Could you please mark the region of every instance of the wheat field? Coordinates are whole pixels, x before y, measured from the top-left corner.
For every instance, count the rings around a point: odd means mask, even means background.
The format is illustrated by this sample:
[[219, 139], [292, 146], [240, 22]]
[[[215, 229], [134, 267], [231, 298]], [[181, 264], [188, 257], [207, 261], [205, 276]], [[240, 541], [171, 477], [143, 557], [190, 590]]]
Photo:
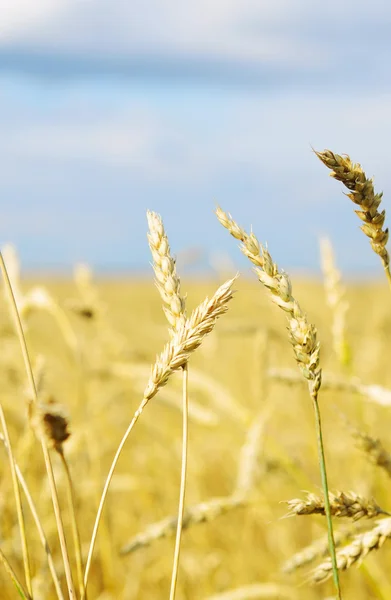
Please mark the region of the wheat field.
[[[218, 219], [243, 243], [248, 257], [257, 267], [261, 284], [249, 272], [217, 289], [233, 272], [219, 279], [179, 280], [160, 219], [149, 212], [150, 239], [158, 290], [152, 276], [138, 279], [96, 279], [86, 266], [77, 266], [73, 280], [20, 280], [16, 252], [10, 246], [3, 251], [25, 335], [37, 394], [32, 394], [12, 316], [10, 297], [3, 294], [0, 327], [2, 358], [0, 362], [1, 477], [0, 482], [0, 579], [1, 599], [20, 598], [164, 599], [175, 593], [178, 599], [219, 600], [261, 598], [323, 599], [335, 597], [327, 539], [327, 512], [332, 518], [342, 598], [390, 599], [391, 520], [390, 513], [391, 443], [388, 436], [391, 405], [391, 373], [388, 369], [391, 326], [390, 297], [385, 280], [346, 284], [341, 281], [328, 241], [321, 242], [325, 281], [291, 276], [292, 285], [268, 254], [221, 212]], [[177, 528], [182, 450], [182, 371], [187, 373], [189, 402], [186, 494], [182, 527]], [[377, 212], [379, 197], [372, 215], [363, 219], [374, 250], [388, 268], [384, 216]], [[119, 457], [98, 525], [94, 552], [90, 542], [102, 491], [118, 445], [134, 415], [136, 419]], [[311, 398], [320, 405], [330, 501], [326, 504], [319, 467], [317, 437]], [[59, 543], [59, 522], [52, 505], [50, 479], [45, 473], [49, 454], [65, 538]], [[172, 578], [175, 537], [182, 530], [176, 589]], [[365, 200], [355, 198], [355, 202], [365, 209]], [[82, 581], [87, 570], [87, 593]], [[22, 511], [17, 512], [19, 489]]]
[[[228, 314], [190, 362], [191, 399], [201, 411], [190, 419], [187, 507], [218, 497], [230, 496], [235, 486], [241, 449], [254, 419], [265, 413], [254, 486], [248, 505], [238, 507], [206, 523], [189, 526], [184, 535], [177, 597], [203, 599], [233, 588], [258, 583], [272, 583], [279, 586], [276, 594], [265, 597], [325, 598], [333, 592], [331, 582], [314, 587], [306, 584], [312, 565], [284, 575], [282, 565], [305, 546], [325, 535], [324, 517], [318, 515], [287, 518], [288, 506], [280, 502], [305, 496], [305, 491], [320, 493], [312, 410], [303, 384], [274, 380], [270, 375], [273, 369], [296, 371], [285, 333], [285, 320], [256, 281], [244, 277], [235, 284], [236, 294]], [[69, 319], [81, 342], [83, 358], [82, 389], [80, 375], [56, 322], [42, 310], [30, 315], [27, 336], [33, 357], [45, 356], [46, 390], [68, 410], [71, 435], [65, 446], [77, 488], [77, 509], [83, 542], [88, 542], [104, 477], [117, 444], [139, 402], [152, 363], [168, 337], [160, 300], [151, 280], [137, 281], [101, 281], [96, 288], [102, 303], [107, 307], [103, 329], [93, 319], [70, 313]], [[178, 375], [151, 402], [127, 444], [114, 477], [98, 539], [89, 588], [91, 598], [162, 598], [167, 597], [173, 550], [173, 535], [121, 557], [120, 549], [151, 524], [176, 514], [181, 452], [180, 379]], [[383, 440], [387, 447], [390, 407], [378, 405], [365, 396], [352, 391], [326, 389], [320, 394], [331, 490], [353, 491], [374, 499], [386, 510], [389, 506], [389, 479], [382, 469], [376, 468], [359, 448], [346, 423]], [[58, 565], [61, 561], [42, 459], [28, 426], [26, 402], [26, 381], [18, 345], [5, 310], [1, 314], [1, 398], [7, 415], [17, 461], [34, 496]], [[391, 374], [387, 367], [391, 328], [388, 291], [382, 283], [348, 287], [348, 332], [353, 351], [351, 370], [362, 382], [391, 388]], [[296, 293], [317, 326], [322, 349], [325, 383], [328, 376], [349, 377], [334, 357], [329, 313], [321, 282], [295, 281]], [[387, 546], [342, 576], [342, 587], [349, 598], [390, 598], [388, 566], [391, 555]], [[3, 451], [1, 486], [1, 547], [15, 568], [21, 570], [20, 544], [8, 467]], [[35, 583], [42, 598], [54, 597], [43, 553], [31, 517], [25, 509]], [[73, 283], [48, 281], [43, 283], [61, 305], [78, 294]], [[213, 281], [183, 283], [193, 306], [211, 292], [217, 285]], [[15, 591], [1, 570], [2, 598], [15, 598]], [[64, 494], [60, 463], [54, 462], [60, 493]], [[362, 520], [359, 525], [370, 529], [372, 522]], [[350, 526], [350, 521], [341, 519], [340, 527]], [[23, 287], [28, 290], [34, 282], [25, 281]], [[70, 529], [64, 509], [65, 528]]]

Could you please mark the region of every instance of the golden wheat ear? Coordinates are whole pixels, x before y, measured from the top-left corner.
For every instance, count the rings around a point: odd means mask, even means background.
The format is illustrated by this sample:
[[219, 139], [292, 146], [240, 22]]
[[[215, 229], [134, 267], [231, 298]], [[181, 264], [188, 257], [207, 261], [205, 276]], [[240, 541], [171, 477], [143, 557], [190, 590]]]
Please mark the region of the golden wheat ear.
[[349, 191], [347, 195], [360, 209], [355, 211], [363, 223], [361, 229], [370, 240], [373, 251], [380, 256], [390, 285], [391, 287], [391, 277], [389, 265], [390, 259], [386, 246], [389, 236], [389, 232], [388, 228], [384, 228], [386, 214], [385, 210], [378, 211], [382, 198], [382, 192], [376, 194], [374, 190], [373, 178], [368, 179], [360, 164], [358, 163], [353, 163], [348, 155], [339, 155], [329, 150], [325, 150], [321, 152], [315, 151], [316, 155], [326, 167], [331, 170], [330, 176], [337, 180], [342, 182]]
[[[380, 548], [387, 540], [391, 539], [391, 518], [386, 518], [379, 521], [377, 525], [372, 529], [363, 533], [357, 534], [349, 544], [337, 552], [337, 562], [339, 570], [347, 570], [353, 565], [359, 563], [371, 552]], [[321, 583], [330, 577], [332, 570], [332, 566], [329, 558], [315, 568], [312, 575], [312, 581], [315, 583]]]
[[326, 236], [319, 239], [321, 262], [323, 274], [326, 301], [330, 309], [332, 320], [331, 330], [332, 336], [334, 353], [343, 367], [350, 367], [352, 356], [351, 348], [347, 340], [346, 315], [349, 308], [349, 305], [345, 297], [346, 293], [345, 289], [342, 283], [342, 276], [336, 265], [333, 248], [330, 240]]
[[[374, 499], [367, 499], [353, 492], [338, 492], [334, 494], [330, 492], [329, 496], [330, 502], [331, 514], [340, 518], [344, 517], [351, 518], [354, 522], [365, 517], [369, 519], [384, 514], [390, 514], [381, 509]], [[289, 512], [287, 516], [320, 514], [325, 515], [325, 506], [323, 498], [311, 493], [307, 493], [307, 497], [303, 500], [299, 499], [294, 499], [287, 501]]]
[[154, 212], [148, 210], [147, 215], [149, 229], [148, 240], [153, 259], [153, 267], [156, 279], [156, 285], [163, 301], [165, 315], [171, 327], [170, 334], [173, 335], [184, 323], [186, 319], [185, 300], [181, 293], [180, 286], [180, 280], [176, 270], [176, 262], [171, 253], [167, 235], [166, 234], [161, 216]]

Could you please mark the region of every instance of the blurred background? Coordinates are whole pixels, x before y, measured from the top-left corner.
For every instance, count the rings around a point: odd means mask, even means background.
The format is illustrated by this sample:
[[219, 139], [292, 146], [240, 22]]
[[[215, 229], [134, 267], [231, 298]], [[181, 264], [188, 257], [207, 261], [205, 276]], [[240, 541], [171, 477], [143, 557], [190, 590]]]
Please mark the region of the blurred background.
[[362, 163], [368, 175], [376, 175], [376, 189], [385, 191], [385, 209], [390, 195], [388, 144], [391, 135], [390, 6], [385, 0], [314, 3], [307, 0], [226, 0], [181, 2], [177, 0], [2, 0], [0, 32], [0, 242], [14, 242], [27, 269], [70, 272], [72, 264], [83, 259], [99, 272], [146, 271], [150, 259], [145, 233], [147, 207], [163, 214], [173, 249], [189, 263], [205, 271], [230, 260], [245, 265], [230, 238], [217, 223], [212, 211], [218, 202], [246, 228], [252, 224], [260, 239], [269, 242], [274, 258], [291, 270], [317, 271], [319, 262], [317, 237], [328, 233], [335, 246], [339, 263], [346, 274], [368, 274], [378, 269], [377, 259], [359, 230], [351, 202], [342, 196], [342, 186], [332, 181], [311, 150], [329, 148]]

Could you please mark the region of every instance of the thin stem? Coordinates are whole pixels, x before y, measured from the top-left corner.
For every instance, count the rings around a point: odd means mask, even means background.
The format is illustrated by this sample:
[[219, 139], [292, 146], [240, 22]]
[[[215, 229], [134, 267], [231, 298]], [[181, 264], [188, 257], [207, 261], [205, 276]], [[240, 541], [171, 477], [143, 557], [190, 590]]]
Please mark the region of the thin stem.
[[388, 263], [384, 268], [386, 275], [388, 283], [391, 292], [391, 277], [390, 266]]
[[[48, 448], [42, 434], [40, 434], [40, 440], [43, 454], [49, 483], [61, 549], [65, 573], [70, 600], [76, 598], [71, 571], [64, 530], [59, 503], [57, 490], [52, 466]], [[3, 257], [0, 251], [0, 267], [3, 277], [13, 319], [23, 358], [27, 376], [32, 396], [32, 402], [38, 405], [38, 397], [31, 364], [21, 321], [17, 306]]]
[[[144, 398], [134, 415], [126, 431], [125, 432], [114, 457], [105, 482], [100, 501], [95, 521], [90, 543], [89, 551], [88, 553], [84, 575], [84, 581], [85, 591], [87, 588], [88, 578], [98, 530], [100, 521], [108, 491], [116, 466], [126, 441], [148, 401]], [[85, 595], [80, 599], [85, 600]]]
[[328, 533], [329, 547], [333, 572], [333, 578], [338, 600], [342, 599], [340, 586], [334, 538], [330, 504], [329, 497], [329, 493], [326, 468], [321, 422], [320, 412], [318, 402], [318, 393], [310, 389], [310, 393], [313, 403], [315, 415], [316, 430], [318, 447], [319, 464], [320, 468], [322, 485], [323, 489], [325, 509]]
[[41, 444], [45, 462], [48, 477], [56, 523], [59, 537], [62, 556], [69, 596], [71, 600], [76, 599], [76, 594], [73, 582], [66, 540], [59, 502], [57, 489], [54, 476], [53, 469], [48, 448], [42, 436], [41, 440]]
[[5, 416], [2, 405], [0, 402], [0, 420], [4, 435], [4, 438], [8, 448], [8, 454], [15, 500], [19, 528], [21, 539], [22, 551], [26, 586], [30, 597], [33, 598], [32, 584], [26, 532], [25, 522], [18, 480], [15, 467], [15, 462]]
[[[55, 570], [53, 558], [44, 532], [35, 506], [26, 482], [17, 463], [15, 463], [15, 470], [22, 489], [24, 493], [34, 521], [36, 525], [39, 537], [44, 548], [47, 556], [48, 565], [50, 570], [57, 595], [60, 600], [64, 600], [59, 580]], [[0, 439], [3, 443], [8, 454], [9, 452], [9, 448], [5, 439], [1, 434]]]
[[72, 534], [75, 554], [78, 581], [80, 597], [86, 597], [83, 576], [83, 568], [80, 535], [77, 521], [76, 512], [75, 492], [70, 470], [63, 449], [59, 453], [66, 475], [67, 489], [68, 503], [71, 521]]
[[186, 364], [183, 368], [183, 416], [182, 439], [182, 457], [181, 476], [179, 500], [177, 525], [175, 545], [170, 594], [170, 600], [174, 600], [176, 591], [177, 583], [179, 562], [181, 543], [184, 513], [187, 469], [188, 443], [188, 365]]
[[21, 598], [25, 600], [29, 600], [30, 596], [21, 583], [18, 578], [7, 559], [0, 548], [0, 561], [3, 565], [8, 575], [9, 575]]
[[[115, 559], [115, 553], [112, 546], [109, 523], [105, 519], [101, 519], [99, 533], [100, 531], [99, 556], [100, 565], [99, 569], [102, 576], [103, 588], [111, 589], [116, 579], [116, 569], [117, 565]], [[104, 476], [100, 459], [101, 455], [98, 448], [99, 442], [95, 437], [88, 427], [85, 433], [86, 445], [86, 450], [88, 453], [89, 467], [92, 479], [95, 481], [100, 482]], [[99, 505], [101, 494], [99, 487], [95, 485], [93, 489], [93, 498], [95, 507]]]

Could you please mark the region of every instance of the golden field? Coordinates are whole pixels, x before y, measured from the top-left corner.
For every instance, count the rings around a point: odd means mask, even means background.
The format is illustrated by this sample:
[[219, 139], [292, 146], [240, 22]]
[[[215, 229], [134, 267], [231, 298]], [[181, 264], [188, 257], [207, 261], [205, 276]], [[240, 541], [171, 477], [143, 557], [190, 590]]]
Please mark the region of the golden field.
[[[313, 411], [306, 387], [301, 381], [286, 381], [276, 370], [288, 369], [289, 377], [298, 373], [286, 330], [286, 319], [255, 278], [242, 276], [234, 283], [235, 295], [228, 311], [189, 361], [190, 417], [189, 458], [186, 503], [188, 509], [215, 498], [230, 498], [235, 488], [243, 459], [242, 450], [255, 423], [261, 423], [252, 486], [245, 501], [219, 515], [210, 514], [207, 522], [190, 524], [183, 533], [177, 599], [205, 600], [241, 587], [261, 584], [257, 596], [249, 589], [241, 598], [288, 598], [304, 600], [333, 597], [332, 580], [314, 587], [309, 580], [316, 561], [287, 575], [282, 566], [298, 551], [326, 534], [325, 517], [317, 515], [287, 517], [287, 500], [305, 497], [306, 491], [322, 496], [317, 453]], [[160, 297], [150, 277], [143, 280], [101, 281], [89, 290], [97, 309], [92, 315], [83, 310], [86, 289], [72, 281], [23, 282], [22, 291], [27, 294], [37, 283], [48, 291], [56, 309], [35, 307], [24, 316], [27, 342], [34, 364], [39, 364], [44, 377], [40, 392], [46, 402], [50, 397], [66, 409], [71, 435], [64, 445], [76, 489], [76, 505], [84, 559], [87, 553], [98, 502], [113, 455], [124, 432], [140, 402], [156, 354], [161, 352], [169, 337]], [[180, 476], [181, 448], [181, 377], [176, 373], [149, 403], [127, 442], [112, 482], [99, 531], [88, 587], [88, 599], [168, 599], [175, 532], [124, 555], [120, 550], [152, 524], [168, 517], [176, 518]], [[391, 452], [389, 437], [391, 403], [384, 390], [371, 395], [349, 389], [349, 381], [391, 388], [391, 304], [386, 283], [362, 283], [348, 286], [347, 339], [353, 352], [350, 366], [341, 367], [333, 352], [330, 312], [321, 281], [305, 281], [292, 277], [295, 295], [319, 333], [324, 384], [319, 394], [330, 490], [352, 492], [376, 501], [386, 511], [391, 509], [389, 494], [391, 482], [385, 470], [373, 465], [352, 434], [354, 428], [380, 438]], [[1, 299], [1, 400], [7, 419], [15, 457], [33, 497], [62, 582], [64, 578], [56, 528], [42, 456], [27, 419], [28, 386], [20, 351], [5, 299]], [[369, 554], [358, 569], [354, 566], [341, 574], [343, 597], [358, 600], [391, 597], [390, 559], [391, 545], [387, 540], [382, 548]], [[0, 548], [23, 581], [21, 547], [7, 454], [2, 448], [0, 503]], [[23, 501], [33, 577], [34, 599], [56, 598], [45, 558], [29, 509]], [[221, 281], [183, 281], [182, 288], [187, 295], [188, 312], [214, 291]], [[51, 452], [71, 558], [73, 551], [63, 469], [56, 452]], [[377, 520], [333, 519], [335, 531], [345, 528], [371, 529]], [[18, 597], [4, 570], [0, 569], [1, 600]]]

